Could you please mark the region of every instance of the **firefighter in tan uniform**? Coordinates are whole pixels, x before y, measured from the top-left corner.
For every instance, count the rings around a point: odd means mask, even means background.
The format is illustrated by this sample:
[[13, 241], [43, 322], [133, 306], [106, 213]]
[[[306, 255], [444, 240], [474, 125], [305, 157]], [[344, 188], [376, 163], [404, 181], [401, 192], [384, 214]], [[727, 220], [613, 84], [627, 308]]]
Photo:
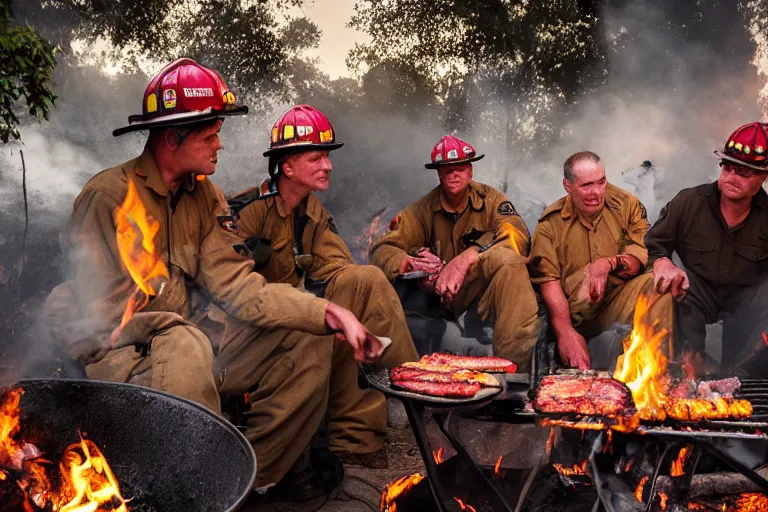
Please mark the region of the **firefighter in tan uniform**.
[[[214, 173], [221, 144], [218, 134], [225, 116], [247, 113], [247, 107], [239, 106], [218, 74], [188, 59], [180, 59], [166, 66], [150, 83], [144, 95], [143, 115], [131, 116], [129, 126], [113, 131], [114, 135], [146, 129], [150, 132], [144, 152], [137, 158], [104, 171], [89, 180], [75, 202], [73, 213], [62, 234], [62, 248], [74, 267], [75, 278], [55, 288], [46, 301], [45, 310], [50, 334], [85, 364], [89, 379], [145, 384], [192, 400], [220, 413], [220, 393], [250, 393], [247, 436], [258, 457], [257, 487], [278, 483], [308, 445], [322, 419], [328, 403], [333, 354], [339, 349], [330, 333], [339, 332], [355, 349], [355, 359], [370, 362], [381, 354], [382, 344], [346, 309], [283, 284], [270, 284], [253, 270], [253, 261], [234, 250], [240, 240], [219, 225], [216, 215], [220, 207], [214, 186], [203, 177]], [[120, 330], [121, 317], [135, 286], [119, 257], [114, 214], [126, 196], [130, 181], [148, 213], [160, 226], [154, 239], [155, 251], [170, 272], [166, 285]], [[215, 344], [193, 320], [192, 289], [203, 289], [228, 314], [225, 335]]]
[[[378, 363], [388, 367], [418, 359], [397, 295], [382, 272], [376, 266], [357, 266], [346, 244], [338, 234], [334, 219], [312, 192], [328, 190], [332, 168], [329, 152], [343, 146], [336, 140], [332, 125], [323, 113], [308, 104], [293, 107], [278, 119], [271, 132], [270, 148], [263, 154], [269, 158], [269, 177], [260, 188], [247, 190], [230, 200], [230, 212], [236, 216], [237, 232], [256, 261], [255, 270], [271, 283], [286, 283], [294, 287], [311, 291], [334, 303], [351, 310], [372, 333], [392, 339], [392, 343]], [[382, 393], [374, 390], [361, 390], [355, 383], [359, 370], [349, 344], [340, 344], [334, 358], [331, 376], [328, 421], [331, 448], [346, 463], [381, 468], [386, 466], [386, 451], [383, 447], [387, 417], [386, 400]]]
[[402, 211], [389, 224], [390, 231], [373, 244], [370, 251], [370, 260], [392, 279], [412, 271], [424, 271], [429, 275], [420, 282], [421, 289], [438, 297], [445, 308], [456, 318], [471, 306], [476, 306], [480, 317], [494, 321], [493, 354], [515, 361], [522, 372], [528, 371], [532, 351], [539, 334], [538, 307], [525, 264], [529, 241], [528, 229], [510, 201], [499, 191], [489, 186], [472, 181], [473, 162], [482, 158], [471, 145], [453, 136], [445, 136], [434, 146], [428, 168], [437, 170], [441, 185]]
[[673, 300], [670, 294], [654, 294], [654, 274], [642, 274], [649, 256], [642, 239], [649, 227], [645, 209], [635, 196], [606, 182], [604, 164], [593, 152], [580, 152], [569, 157], [564, 164], [564, 186], [568, 194], [548, 207], [542, 215], [533, 235], [529, 264], [532, 282], [539, 285], [558, 344], [560, 356], [566, 366], [585, 369], [590, 367], [590, 358], [585, 340], [611, 328], [614, 323], [631, 324], [638, 297], [643, 293], [653, 302], [647, 316], [651, 322], [658, 321], [658, 327], [668, 329], [671, 341]]

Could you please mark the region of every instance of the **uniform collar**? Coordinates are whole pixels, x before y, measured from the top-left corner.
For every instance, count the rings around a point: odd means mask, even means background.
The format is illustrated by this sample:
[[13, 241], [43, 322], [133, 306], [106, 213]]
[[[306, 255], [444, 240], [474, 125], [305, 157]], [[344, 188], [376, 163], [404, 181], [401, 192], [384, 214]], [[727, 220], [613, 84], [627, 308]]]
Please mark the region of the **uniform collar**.
[[[313, 222], [318, 223], [320, 222], [322, 215], [322, 205], [319, 199], [312, 193], [299, 204], [296, 209], [309, 217]], [[281, 218], [285, 218], [291, 215], [293, 211], [286, 209], [284, 201], [275, 198], [269, 198], [268, 200], [274, 201], [278, 212]]]
[[[620, 211], [621, 207], [620, 201], [618, 199], [617, 188], [608, 182], [605, 198], [605, 202], [604, 206], [598, 214], [593, 218], [595, 226], [602, 217], [606, 207], [613, 210]], [[569, 195], [565, 197], [565, 202], [560, 212], [562, 218], [566, 220], [574, 216], [576, 212], [571, 196]]]
[[[134, 160], [135, 164], [133, 171], [136, 175], [144, 179], [144, 185], [152, 190], [159, 195], [165, 197], [171, 194], [162, 179], [161, 175], [154, 157], [146, 146], [143, 152], [138, 159]], [[194, 191], [196, 184], [196, 175], [190, 174], [182, 179], [181, 186], [189, 192]]]
[[[471, 181], [469, 185], [469, 191], [468, 202], [472, 209], [476, 211], [479, 211], [483, 209], [486, 194], [481, 190], [480, 186], [477, 182]], [[440, 187], [439, 185], [433, 190], [432, 207], [434, 212], [439, 212], [443, 210]]]

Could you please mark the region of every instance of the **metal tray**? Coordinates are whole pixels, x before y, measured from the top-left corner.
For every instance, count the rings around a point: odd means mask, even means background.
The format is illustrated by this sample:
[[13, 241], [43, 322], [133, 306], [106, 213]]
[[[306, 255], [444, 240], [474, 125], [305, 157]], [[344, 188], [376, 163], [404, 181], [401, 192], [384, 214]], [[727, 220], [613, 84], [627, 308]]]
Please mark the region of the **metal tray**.
[[424, 405], [430, 407], [460, 407], [481, 404], [490, 401], [504, 390], [505, 384], [505, 379], [499, 377], [503, 374], [493, 374], [502, 387], [496, 388], [483, 388], [471, 398], [452, 398], [436, 397], [403, 390], [393, 387], [390, 377], [388, 369], [382, 369], [374, 372], [366, 373], [367, 380], [372, 387], [384, 393], [385, 395], [397, 398], [410, 400]]

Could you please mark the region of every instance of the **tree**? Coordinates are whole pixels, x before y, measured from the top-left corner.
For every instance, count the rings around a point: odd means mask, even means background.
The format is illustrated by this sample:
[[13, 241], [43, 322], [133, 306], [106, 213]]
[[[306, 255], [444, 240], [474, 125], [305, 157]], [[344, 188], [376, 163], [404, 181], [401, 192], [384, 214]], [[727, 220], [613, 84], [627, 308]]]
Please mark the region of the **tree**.
[[56, 64], [53, 46], [29, 26], [16, 26], [11, 23], [12, 15], [9, 3], [1, 3], [0, 8], [0, 140], [5, 143], [12, 139], [20, 140], [18, 109], [18, 101], [23, 98], [29, 114], [39, 120], [48, 119], [50, 109], [54, 104], [56, 97], [51, 89], [53, 72]]

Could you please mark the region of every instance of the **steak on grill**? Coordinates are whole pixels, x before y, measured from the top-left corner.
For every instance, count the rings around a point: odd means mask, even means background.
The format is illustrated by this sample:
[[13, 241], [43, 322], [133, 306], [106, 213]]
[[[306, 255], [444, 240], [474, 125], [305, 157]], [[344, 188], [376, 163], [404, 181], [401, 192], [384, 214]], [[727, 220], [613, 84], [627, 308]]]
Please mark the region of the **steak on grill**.
[[439, 397], [452, 398], [472, 398], [481, 388], [480, 384], [476, 383], [457, 382], [451, 383], [439, 383], [415, 381], [393, 381], [394, 385], [408, 391]]
[[430, 371], [400, 366], [390, 369], [391, 380], [394, 382], [405, 381], [417, 381], [439, 383], [468, 382], [471, 383], [475, 382], [485, 387], [500, 387], [499, 382], [490, 374], [469, 370], [457, 370], [449, 366], [447, 371]]
[[561, 375], [550, 375], [541, 379], [534, 405], [537, 410], [544, 413], [564, 414], [597, 415], [608, 417], [613, 417], [624, 414], [634, 407], [633, 401], [629, 389], [623, 384], [609, 377]]

